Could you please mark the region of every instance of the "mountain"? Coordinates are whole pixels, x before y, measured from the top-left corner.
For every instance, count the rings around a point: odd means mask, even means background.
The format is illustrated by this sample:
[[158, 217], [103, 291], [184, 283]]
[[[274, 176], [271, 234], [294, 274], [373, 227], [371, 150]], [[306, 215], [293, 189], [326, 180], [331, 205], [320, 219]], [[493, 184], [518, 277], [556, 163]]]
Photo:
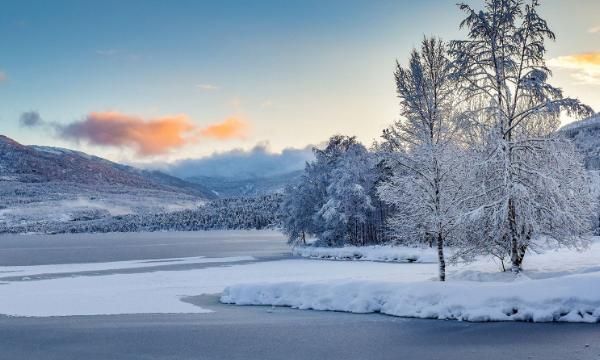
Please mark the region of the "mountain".
[[201, 183], [196, 183], [184, 180], [174, 176], [169, 175], [160, 171], [154, 170], [144, 170], [131, 167], [128, 166], [128, 171], [139, 174], [139, 175], [148, 180], [167, 188], [186, 193], [198, 195], [207, 199], [216, 199], [217, 197], [214, 193]]
[[584, 164], [588, 170], [600, 170], [600, 113], [589, 118], [566, 125], [559, 130], [563, 135], [573, 141], [577, 149], [584, 157]]
[[185, 179], [191, 182], [201, 184], [211, 191], [220, 198], [245, 197], [249, 197], [267, 195], [282, 192], [286, 185], [298, 182], [303, 173], [303, 169], [284, 174], [265, 177], [242, 178], [242, 179], [227, 177], [217, 177], [197, 176]]
[[208, 199], [215, 198], [214, 194], [200, 184], [187, 182], [178, 178], [156, 171], [142, 170], [129, 166], [115, 163], [105, 159], [80, 152], [62, 148], [39, 146], [29, 146], [23, 145], [5, 136], [0, 135], [0, 181], [9, 181], [23, 183], [71, 183], [74, 188], [78, 185], [87, 186], [121, 186], [186, 194]]

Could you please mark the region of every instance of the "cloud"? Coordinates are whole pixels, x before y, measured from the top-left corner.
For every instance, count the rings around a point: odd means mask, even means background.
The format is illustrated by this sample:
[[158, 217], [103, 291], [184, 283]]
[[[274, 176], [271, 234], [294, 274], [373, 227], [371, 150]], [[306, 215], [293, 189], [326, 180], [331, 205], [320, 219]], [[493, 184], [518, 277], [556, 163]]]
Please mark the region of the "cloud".
[[181, 147], [192, 141], [194, 126], [185, 115], [166, 116], [161, 118], [146, 120], [136, 116], [123, 114], [118, 112], [92, 112], [85, 118], [62, 127], [58, 132], [61, 137], [72, 140], [85, 140], [92, 144], [97, 145], [134, 148], [140, 156], [145, 156], [163, 154], [175, 148]]
[[201, 130], [201, 134], [206, 137], [222, 140], [225, 140], [235, 138], [244, 138], [248, 132], [249, 126], [247, 122], [242, 119], [235, 117], [231, 117], [220, 123], [210, 125], [205, 128]]
[[280, 153], [270, 152], [268, 144], [259, 144], [252, 149], [247, 151], [239, 149], [214, 154], [210, 156], [196, 159], [181, 160], [168, 166], [165, 170], [176, 176], [184, 178], [197, 176], [246, 178], [263, 177], [288, 173], [289, 172], [303, 169], [306, 162], [314, 159], [311, 145], [301, 149], [289, 148], [285, 149]]
[[573, 72], [572, 76], [582, 83], [600, 85], [600, 52], [589, 52], [591, 53], [586, 53], [564, 56], [555, 58], [548, 61], [549, 66], [556, 68], [569, 70]]
[[223, 140], [244, 136], [247, 124], [235, 118], [228, 119], [221, 123], [213, 124], [203, 128], [194, 124], [187, 115], [183, 114], [147, 119], [134, 115], [130, 115], [119, 112], [92, 112], [82, 119], [66, 125], [54, 124], [58, 137], [76, 142], [84, 141], [94, 145], [134, 149], [138, 156], [153, 156], [167, 153], [175, 149], [200, 142], [204, 138], [208, 137]]
[[0, 70], [0, 83], [6, 81], [8, 78], [5, 72], [4, 72]]
[[103, 56], [112, 56], [117, 54], [118, 52], [119, 54], [119, 50], [115, 49], [99, 49], [95, 51], [96, 53], [97, 54]]
[[35, 127], [39, 126], [44, 125], [44, 121], [43, 120], [37, 111], [28, 111], [30, 112], [26, 112], [22, 113], [19, 119], [19, 122], [22, 127]]
[[199, 84], [195, 86], [204, 91], [211, 91], [216, 90], [219, 88], [215, 85], [209, 84]]

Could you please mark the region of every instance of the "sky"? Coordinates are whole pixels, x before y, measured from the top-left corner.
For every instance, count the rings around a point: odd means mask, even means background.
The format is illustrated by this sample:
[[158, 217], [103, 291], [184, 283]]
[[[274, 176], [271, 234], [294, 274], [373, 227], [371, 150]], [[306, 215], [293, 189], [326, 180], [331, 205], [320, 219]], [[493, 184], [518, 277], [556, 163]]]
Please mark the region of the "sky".
[[[452, 0], [291, 0], [287, 1], [87, 0], [0, 0], [0, 132], [22, 143], [73, 148], [121, 162], [140, 164], [172, 162], [228, 154], [277, 154], [295, 149], [304, 150], [311, 144], [320, 144], [333, 134], [355, 135], [367, 145], [379, 137], [382, 129], [399, 117], [393, 75], [395, 60], [405, 63], [410, 51], [426, 35], [437, 35], [447, 40], [465, 37], [458, 25], [463, 16]], [[567, 95], [575, 97], [600, 110], [600, 2], [596, 0], [544, 0], [541, 11], [557, 35], [557, 41], [548, 44], [548, 58], [555, 75], [552, 83], [563, 88]]]

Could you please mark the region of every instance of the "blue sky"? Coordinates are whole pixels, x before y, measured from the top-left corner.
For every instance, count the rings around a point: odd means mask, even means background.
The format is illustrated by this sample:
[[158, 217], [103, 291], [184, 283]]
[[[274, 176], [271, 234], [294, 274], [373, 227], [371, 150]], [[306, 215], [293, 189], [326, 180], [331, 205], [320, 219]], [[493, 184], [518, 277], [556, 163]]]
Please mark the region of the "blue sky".
[[[367, 143], [379, 136], [381, 129], [398, 117], [392, 73], [395, 60], [405, 61], [410, 50], [425, 35], [435, 34], [447, 39], [461, 38], [464, 34], [457, 28], [462, 15], [452, 1], [439, 0], [419, 1], [147, 1], [3, 0], [0, 4], [0, 84], [0, 132], [26, 144], [52, 145], [76, 148], [116, 160], [129, 162], [160, 161], [199, 157], [236, 148], [249, 149], [266, 142], [274, 152], [290, 147], [299, 148], [324, 141], [333, 133], [354, 134]], [[91, 113], [126, 114], [131, 121], [155, 119], [184, 114], [185, 120], [203, 134], [207, 128], [231, 118], [240, 119], [248, 126], [241, 135], [224, 138], [217, 136], [200, 138], [169, 153], [143, 156], [123, 146], [98, 146], [55, 138], [49, 128], [24, 128], [19, 126], [19, 116], [26, 111], [37, 111], [45, 121], [64, 125], [84, 119]], [[548, 54], [556, 68], [554, 83], [598, 109], [600, 105], [600, 64], [575, 64], [567, 57], [579, 54], [600, 52], [600, 3], [595, 0], [545, 0], [542, 11], [559, 37], [550, 45]]]

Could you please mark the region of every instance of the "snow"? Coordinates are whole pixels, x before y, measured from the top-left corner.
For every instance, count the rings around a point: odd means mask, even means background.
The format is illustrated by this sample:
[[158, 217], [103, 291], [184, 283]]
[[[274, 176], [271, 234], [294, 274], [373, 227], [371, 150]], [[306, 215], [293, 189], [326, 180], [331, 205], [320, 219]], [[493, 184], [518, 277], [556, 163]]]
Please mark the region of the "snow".
[[561, 127], [560, 131], [566, 132], [569, 131], [577, 130], [582, 128], [596, 126], [600, 125], [600, 114], [596, 114], [594, 115], [582, 120], [572, 122]]
[[369, 246], [359, 247], [355, 246], [333, 247], [311, 247], [313, 246], [302, 247], [298, 246], [293, 249], [293, 255], [309, 258], [322, 259], [349, 260], [376, 261], [412, 263], [414, 262], [423, 263], [437, 262], [437, 253], [435, 249], [431, 248], [421, 248], [401, 246]]
[[[589, 250], [582, 252], [567, 249], [527, 255], [525, 266], [526, 270], [516, 277], [510, 273], [498, 271], [498, 265], [487, 259], [481, 259], [469, 265], [459, 264], [451, 269], [448, 283], [432, 281], [436, 269], [429, 266], [429, 279], [425, 274], [415, 271], [415, 276], [394, 277], [387, 275], [375, 281], [359, 279], [300, 281], [244, 283], [226, 288], [221, 298], [221, 302], [242, 305], [263, 305], [286, 306], [301, 309], [328, 310], [358, 313], [370, 313], [377, 312], [395, 316], [473, 321], [600, 322], [600, 241], [597, 237]], [[407, 269], [419, 264], [395, 265]]]
[[[249, 256], [221, 257], [194, 257], [136, 260], [98, 263], [0, 267], [0, 314], [15, 316], [52, 316], [169, 313], [207, 313], [211, 310], [187, 302], [186, 297], [222, 294], [221, 300], [226, 303], [289, 306], [302, 309], [332, 310], [362, 313], [377, 312], [397, 316], [474, 321], [549, 321], [596, 322], [600, 316], [600, 238], [596, 238], [590, 248], [582, 252], [565, 249], [528, 255], [521, 275], [516, 278], [510, 273], [499, 272], [499, 265], [487, 257], [470, 264], [458, 264], [448, 267], [448, 283], [437, 282], [437, 263], [431, 262], [397, 263], [386, 262], [313, 260], [302, 258], [271, 261], [259, 261]], [[171, 264], [199, 264], [198, 268], [159, 268]], [[366, 248], [364, 253], [369, 257], [381, 260], [381, 255]]]
[[39, 151], [48, 153], [56, 155], [61, 155], [68, 152], [64, 149], [54, 147], [42, 146], [37, 146], [33, 145], [35, 146], [31, 146], [31, 148]]
[[331, 310], [358, 313], [370, 313], [377, 312], [395, 316], [436, 319], [451, 319], [469, 321], [528, 321], [541, 322], [556, 321], [579, 322], [598, 322], [600, 318], [600, 289], [597, 285], [600, 280], [599, 274], [586, 274], [543, 280], [528, 280], [500, 283], [478, 283], [463, 281], [444, 283], [431, 281], [410, 283], [354, 281], [290, 282], [275, 284], [252, 284], [235, 286], [227, 288], [221, 298], [222, 302], [243, 305], [264, 305], [289, 306], [300, 309]]
[[[434, 270], [430, 264], [413, 264], [421, 269], [407, 269], [395, 264], [360, 262], [338, 262], [314, 260], [286, 260], [240, 264], [235, 263], [239, 258], [219, 258], [218, 262], [229, 262], [228, 266], [217, 266], [198, 269], [170, 271], [154, 271], [135, 273], [98, 275], [66, 274], [59, 278], [49, 277], [24, 281], [10, 281], [0, 278], [0, 314], [12, 316], [33, 316], [38, 317], [84, 315], [137, 314], [150, 313], [206, 313], [212, 311], [183, 301], [186, 297], [208, 294], [220, 294], [227, 285], [245, 282], [280, 282], [295, 279], [301, 281], [360, 279], [373, 281], [383, 278], [407, 280], [414, 277], [424, 279], [429, 278]], [[20, 267], [21, 274], [48, 274], [48, 265]], [[107, 270], [125, 265], [120, 262], [94, 264], [97, 268]], [[85, 266], [77, 265], [73, 268], [83, 270]], [[58, 272], [68, 269], [61, 266], [57, 268]], [[204, 260], [194, 257], [188, 262]], [[12, 276], [10, 272], [3, 276]]]

